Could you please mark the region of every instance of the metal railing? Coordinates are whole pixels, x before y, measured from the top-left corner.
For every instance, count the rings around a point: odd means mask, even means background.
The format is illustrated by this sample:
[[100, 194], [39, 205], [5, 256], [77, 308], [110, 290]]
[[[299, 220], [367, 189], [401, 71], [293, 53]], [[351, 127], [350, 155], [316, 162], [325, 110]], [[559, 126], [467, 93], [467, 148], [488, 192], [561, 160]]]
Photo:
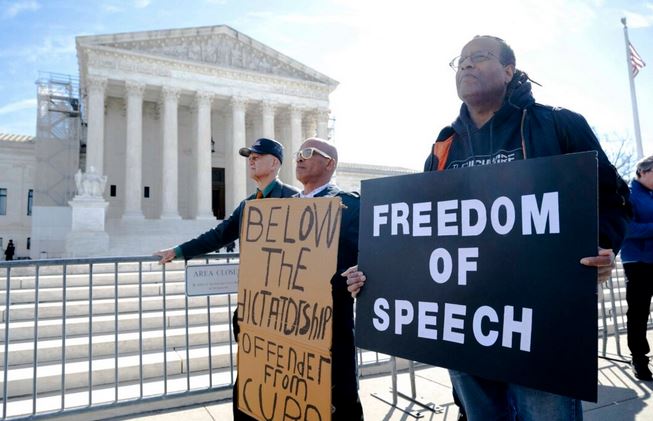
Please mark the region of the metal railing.
[[[235, 305], [235, 295], [188, 298], [185, 293], [183, 262], [179, 261], [162, 267], [153, 256], [118, 257], [0, 262], [0, 329], [4, 328], [0, 350], [2, 354], [2, 419], [51, 418], [70, 418], [77, 416], [87, 419], [103, 418], [102, 409], [111, 408], [111, 415], [117, 416], [116, 409], [125, 408], [125, 414], [137, 412], [133, 405], [149, 404], [148, 410], [187, 404], [189, 397], [195, 403], [216, 399], [216, 391], [228, 399], [235, 379], [236, 345], [232, 339], [231, 315]], [[599, 339], [603, 344], [601, 353], [605, 356], [607, 340], [615, 339], [620, 357], [619, 337], [626, 329], [625, 282], [620, 262], [610, 281], [599, 287]], [[359, 366], [369, 372], [388, 372], [389, 356], [358, 349], [357, 354]], [[232, 262], [238, 259], [238, 254], [212, 254], [193, 260], [208, 263]]]
[[[228, 393], [234, 382], [235, 345], [232, 339], [230, 315], [234, 308], [232, 295], [188, 298], [185, 294], [183, 266], [179, 263], [159, 266], [154, 256], [118, 257], [0, 262], [1, 323], [4, 329], [2, 349], [2, 419], [14, 419], [82, 415], [87, 419], [95, 417], [88, 414], [103, 407], [157, 401], [209, 391], [223, 390]], [[228, 262], [239, 259], [237, 254], [212, 254], [199, 259], [213, 263]], [[24, 351], [32, 349], [29, 362]]]

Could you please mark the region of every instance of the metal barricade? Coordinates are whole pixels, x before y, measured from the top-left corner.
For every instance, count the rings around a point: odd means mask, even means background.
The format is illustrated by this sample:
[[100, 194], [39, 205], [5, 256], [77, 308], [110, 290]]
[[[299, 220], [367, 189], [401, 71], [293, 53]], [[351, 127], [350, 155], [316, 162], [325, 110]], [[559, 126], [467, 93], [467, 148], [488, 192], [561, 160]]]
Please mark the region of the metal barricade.
[[[103, 410], [110, 410], [113, 417], [121, 407], [125, 414], [136, 412], [132, 406], [145, 403], [148, 410], [185, 404], [180, 401], [215, 400], [217, 390], [225, 398], [230, 396], [234, 380], [235, 345], [231, 333], [231, 314], [234, 308], [232, 295], [189, 298], [185, 295], [183, 261], [161, 266], [155, 256], [118, 257], [0, 262], [0, 329], [4, 329], [0, 346], [2, 365], [2, 419], [63, 418], [95, 419], [109, 417]], [[238, 254], [211, 254], [198, 259], [213, 263], [237, 261]]]

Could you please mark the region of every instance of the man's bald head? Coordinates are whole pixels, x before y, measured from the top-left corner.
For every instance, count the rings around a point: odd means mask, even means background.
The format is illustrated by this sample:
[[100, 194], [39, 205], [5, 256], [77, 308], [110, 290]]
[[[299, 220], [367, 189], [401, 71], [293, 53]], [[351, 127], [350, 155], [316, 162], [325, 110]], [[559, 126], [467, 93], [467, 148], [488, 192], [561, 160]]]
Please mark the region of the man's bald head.
[[301, 149], [308, 147], [313, 147], [322, 151], [327, 154], [337, 162], [338, 158], [337, 148], [330, 141], [320, 138], [316, 137], [312, 137], [306, 139], [302, 144]]
[[304, 192], [307, 193], [329, 182], [336, 170], [338, 156], [336, 147], [327, 140], [315, 137], [312, 137], [305, 140], [302, 144], [299, 152], [296, 156], [296, 177], [301, 182], [304, 187]]

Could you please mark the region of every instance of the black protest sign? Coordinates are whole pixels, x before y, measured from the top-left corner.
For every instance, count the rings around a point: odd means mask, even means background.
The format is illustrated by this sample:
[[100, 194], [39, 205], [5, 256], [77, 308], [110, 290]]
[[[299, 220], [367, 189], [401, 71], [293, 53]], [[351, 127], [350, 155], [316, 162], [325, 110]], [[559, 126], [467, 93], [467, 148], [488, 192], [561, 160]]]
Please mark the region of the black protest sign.
[[581, 257], [597, 255], [597, 158], [594, 152], [581, 153], [478, 167], [362, 181], [359, 267], [367, 275], [367, 281], [356, 302], [356, 340], [358, 346], [430, 364], [463, 371], [486, 378], [514, 383], [586, 400], [597, 401], [597, 270], [580, 264]]
[[316, 199], [270, 199], [249, 201], [244, 208], [240, 239], [240, 260], [238, 306], [239, 325], [241, 329], [238, 340], [238, 377], [239, 409], [259, 420], [314, 420], [327, 421], [331, 419], [331, 355], [333, 310], [330, 280], [336, 270], [341, 210], [341, 198], [320, 198]]

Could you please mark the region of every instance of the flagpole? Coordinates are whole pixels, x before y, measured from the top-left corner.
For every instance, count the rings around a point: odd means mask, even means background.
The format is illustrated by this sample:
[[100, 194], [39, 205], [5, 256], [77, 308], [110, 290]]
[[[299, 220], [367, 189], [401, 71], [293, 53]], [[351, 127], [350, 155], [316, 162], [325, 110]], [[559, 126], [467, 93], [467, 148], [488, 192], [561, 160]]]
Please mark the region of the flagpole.
[[626, 49], [627, 68], [628, 70], [631, 98], [633, 117], [634, 121], [635, 135], [637, 150], [637, 157], [639, 161], [643, 158], [643, 151], [639, 121], [638, 113], [637, 100], [636, 96], [633, 71], [633, 67], [631, 59], [630, 44], [625, 16], [621, 20], [624, 27], [624, 33]]

